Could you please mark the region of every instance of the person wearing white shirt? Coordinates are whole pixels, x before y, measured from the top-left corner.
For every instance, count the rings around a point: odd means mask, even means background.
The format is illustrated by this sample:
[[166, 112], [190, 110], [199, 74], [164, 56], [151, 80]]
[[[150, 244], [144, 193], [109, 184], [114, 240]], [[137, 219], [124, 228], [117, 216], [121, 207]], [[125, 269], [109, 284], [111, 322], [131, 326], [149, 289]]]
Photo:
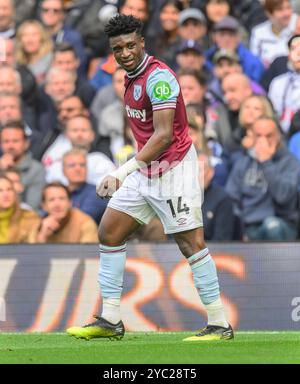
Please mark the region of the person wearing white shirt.
[[268, 19], [265, 23], [260, 24], [253, 28], [250, 41], [250, 49], [252, 53], [258, 56], [264, 64], [267, 69], [277, 57], [288, 55], [287, 41], [296, 33], [300, 26], [300, 19], [298, 14], [294, 13], [289, 0], [283, 0], [280, 2], [272, 0], [266, 0], [264, 5]]
[[269, 92], [269, 97], [272, 102], [277, 115], [280, 120], [281, 126], [286, 135], [289, 131], [291, 122], [294, 115], [300, 108], [300, 34], [292, 37], [288, 42], [289, 52], [289, 56], [288, 71], [285, 73], [274, 78], [270, 85]]
[[[65, 133], [57, 138], [63, 143], [62, 148], [58, 150], [59, 154], [52, 163], [51, 165], [46, 168], [46, 181], [50, 183], [55, 181], [59, 181], [65, 185], [69, 184], [63, 173], [63, 168], [62, 159], [64, 154], [74, 147], [84, 149], [88, 152], [87, 157], [87, 182], [91, 184], [98, 185], [105, 176], [112, 171], [115, 170], [115, 166], [111, 160], [104, 154], [100, 152], [89, 152], [93, 143], [95, 136], [90, 119], [83, 115], [70, 118], [66, 124]], [[57, 147], [54, 142], [54, 148]]]

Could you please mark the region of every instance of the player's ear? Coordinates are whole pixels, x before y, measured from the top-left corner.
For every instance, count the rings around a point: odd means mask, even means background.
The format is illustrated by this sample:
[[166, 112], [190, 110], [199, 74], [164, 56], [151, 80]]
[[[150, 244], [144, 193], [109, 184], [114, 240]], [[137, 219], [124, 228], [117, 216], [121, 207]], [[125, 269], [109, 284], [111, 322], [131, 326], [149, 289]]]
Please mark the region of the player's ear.
[[141, 45], [144, 50], [145, 47], [145, 38], [143, 37], [141, 37]]

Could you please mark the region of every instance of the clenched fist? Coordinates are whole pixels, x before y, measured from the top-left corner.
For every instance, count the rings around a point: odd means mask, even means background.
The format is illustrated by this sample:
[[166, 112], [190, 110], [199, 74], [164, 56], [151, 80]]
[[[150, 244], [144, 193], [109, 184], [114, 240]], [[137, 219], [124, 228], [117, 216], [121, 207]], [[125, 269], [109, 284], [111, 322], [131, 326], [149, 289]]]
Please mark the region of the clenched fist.
[[110, 176], [106, 176], [96, 190], [97, 195], [101, 198], [111, 198], [114, 192], [118, 190], [119, 189], [121, 185], [121, 181], [118, 179], [114, 177], [109, 175]]

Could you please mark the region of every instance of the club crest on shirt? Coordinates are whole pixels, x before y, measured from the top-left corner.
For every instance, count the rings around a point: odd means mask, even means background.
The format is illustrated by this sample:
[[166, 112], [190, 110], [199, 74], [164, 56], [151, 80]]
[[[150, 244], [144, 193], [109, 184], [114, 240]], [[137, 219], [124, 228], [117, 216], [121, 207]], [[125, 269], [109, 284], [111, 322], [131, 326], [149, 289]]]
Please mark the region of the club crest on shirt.
[[140, 85], [134, 85], [134, 89], [133, 94], [135, 101], [138, 101], [140, 98], [142, 94], [142, 86]]

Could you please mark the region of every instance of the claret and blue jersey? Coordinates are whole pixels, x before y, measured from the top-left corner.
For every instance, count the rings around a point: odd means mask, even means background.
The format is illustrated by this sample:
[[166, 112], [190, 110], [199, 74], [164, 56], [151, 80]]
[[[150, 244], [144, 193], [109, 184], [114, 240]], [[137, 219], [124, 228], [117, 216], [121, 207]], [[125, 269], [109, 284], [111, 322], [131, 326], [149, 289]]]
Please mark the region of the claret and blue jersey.
[[173, 127], [173, 138], [171, 146], [164, 151], [157, 160], [158, 162], [166, 161], [171, 164], [182, 160], [190, 148], [192, 141], [188, 134], [188, 128], [186, 112], [184, 103], [180, 88], [175, 74], [167, 65], [151, 56], [145, 54], [144, 59], [134, 72], [128, 73], [125, 79], [125, 108], [133, 133], [138, 145], [139, 152], [154, 133], [153, 118], [153, 112], [168, 109], [174, 109], [175, 113]]

